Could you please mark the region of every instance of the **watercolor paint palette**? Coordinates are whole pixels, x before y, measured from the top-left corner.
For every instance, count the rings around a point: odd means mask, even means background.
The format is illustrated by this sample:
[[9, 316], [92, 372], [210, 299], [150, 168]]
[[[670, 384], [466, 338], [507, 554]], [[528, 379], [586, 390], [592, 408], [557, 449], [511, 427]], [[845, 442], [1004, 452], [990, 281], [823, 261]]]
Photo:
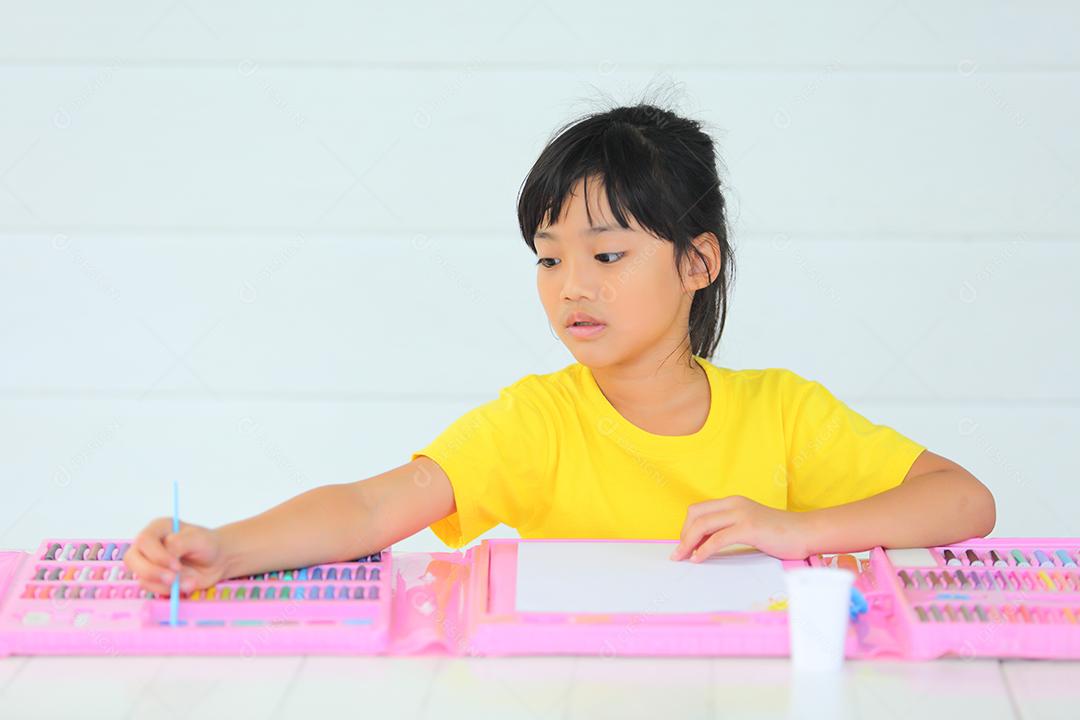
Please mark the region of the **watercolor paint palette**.
[[[776, 595], [776, 576], [759, 575], [763, 603], [741, 606], [721, 601], [703, 612], [677, 603], [644, 612], [623, 606], [599, 613], [593, 604], [548, 597], [543, 612], [521, 598], [536, 582], [522, 583], [522, 578], [539, 572], [535, 544], [564, 543], [595, 559], [608, 549], [647, 550], [642, 556], [659, 557], [675, 545], [670, 541], [488, 539], [463, 552], [391, 553], [390, 549], [356, 560], [235, 578], [181, 598], [180, 626], [169, 626], [169, 600], [142, 591], [121, 562], [127, 540], [44, 540], [35, 552], [0, 552], [0, 654], [226, 654], [489, 655], [788, 656], [786, 597]], [[831, 565], [851, 570], [868, 607], [850, 625], [844, 651], [847, 658], [927, 659], [946, 657], [1080, 658], [1080, 538], [995, 538], [930, 548], [872, 549], [866, 559], [850, 554], [815, 555], [800, 561], [781, 561], [769, 570]], [[646, 582], [641, 586], [658, 599], [678, 597]], [[717, 575], [718, 584], [734, 582], [731, 576]]]

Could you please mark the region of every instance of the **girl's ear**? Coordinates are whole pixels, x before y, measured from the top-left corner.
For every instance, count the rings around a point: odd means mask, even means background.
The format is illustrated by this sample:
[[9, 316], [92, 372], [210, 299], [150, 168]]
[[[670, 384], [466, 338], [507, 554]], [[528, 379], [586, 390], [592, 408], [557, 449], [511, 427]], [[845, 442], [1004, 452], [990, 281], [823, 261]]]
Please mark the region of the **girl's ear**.
[[[698, 253], [691, 250], [687, 255], [686, 260], [690, 267], [688, 272], [689, 288], [692, 292], [706, 287], [718, 278], [722, 260], [719, 243], [715, 234], [711, 232], [705, 232], [694, 238], [692, 242]], [[704, 263], [698, 252], [705, 258]]]

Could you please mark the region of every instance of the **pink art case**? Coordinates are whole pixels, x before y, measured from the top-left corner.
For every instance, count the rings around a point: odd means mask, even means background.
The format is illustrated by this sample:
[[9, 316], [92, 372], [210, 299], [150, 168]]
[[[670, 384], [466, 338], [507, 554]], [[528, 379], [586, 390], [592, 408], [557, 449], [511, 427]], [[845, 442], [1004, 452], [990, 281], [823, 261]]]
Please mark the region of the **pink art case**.
[[[522, 543], [567, 542], [563, 540], [486, 540], [464, 552], [392, 553], [391, 549], [349, 562], [325, 564], [233, 579], [181, 598], [180, 627], [168, 627], [168, 600], [142, 592], [121, 561], [127, 540], [45, 540], [35, 552], [0, 552], [0, 654], [174, 654], [217, 655], [304, 654], [473, 655], [492, 656], [574, 654], [617, 656], [788, 656], [787, 614], [783, 603], [762, 612], [649, 613], [531, 613], [515, 611], [517, 552]], [[833, 554], [783, 562], [783, 568], [836, 565], [857, 570], [856, 586], [867, 598], [868, 610], [850, 623], [845, 651], [848, 658], [928, 659], [946, 657], [1080, 658], [1080, 538], [1001, 538], [972, 540], [948, 546], [902, 551], [873, 548], [868, 560]]]

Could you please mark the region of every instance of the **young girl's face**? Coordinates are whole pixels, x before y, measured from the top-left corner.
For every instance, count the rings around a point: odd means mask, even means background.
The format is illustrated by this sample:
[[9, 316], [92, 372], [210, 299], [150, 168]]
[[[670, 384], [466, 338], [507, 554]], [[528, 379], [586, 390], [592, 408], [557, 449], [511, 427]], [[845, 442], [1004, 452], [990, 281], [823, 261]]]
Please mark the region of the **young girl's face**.
[[[556, 223], [540, 227], [534, 239], [538, 257], [537, 288], [549, 322], [579, 362], [593, 368], [655, 358], [658, 363], [688, 342], [689, 312], [694, 289], [684, 288], [674, 265], [674, 244], [649, 234], [631, 217], [629, 230], [620, 227], [611, 212], [601, 182], [589, 180], [588, 197], [593, 226], [586, 215], [583, 182], [578, 181], [562, 209], [562, 216]], [[584, 312], [604, 324], [601, 328], [570, 328], [571, 312]]]

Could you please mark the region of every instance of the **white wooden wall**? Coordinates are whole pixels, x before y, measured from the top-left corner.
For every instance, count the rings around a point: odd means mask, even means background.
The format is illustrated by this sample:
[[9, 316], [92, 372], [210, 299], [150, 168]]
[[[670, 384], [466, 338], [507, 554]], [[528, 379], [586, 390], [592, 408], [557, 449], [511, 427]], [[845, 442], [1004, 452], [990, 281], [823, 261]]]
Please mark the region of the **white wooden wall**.
[[[780, 366], [821, 381], [853, 407], [967, 466], [995, 491], [1000, 535], [1079, 535], [1077, 336], [1080, 195], [1080, 10], [1070, 3], [899, 2], [618, 4], [618, 12], [571, 2], [412, 4], [245, 2], [5, 2], [0, 9], [0, 546], [29, 548], [47, 536], [132, 535], [154, 516], [171, 513], [171, 480], [180, 479], [183, 518], [211, 526], [254, 514], [313, 486], [361, 479], [402, 463], [456, 417], [527, 373], [555, 371], [574, 359], [550, 333], [535, 292], [533, 258], [517, 233], [514, 202], [519, 185], [553, 128], [584, 112], [667, 86], [678, 110], [706, 121], [721, 143], [738, 267], [729, 327], [713, 363], [738, 368]], [[441, 548], [427, 530], [398, 547]]]

